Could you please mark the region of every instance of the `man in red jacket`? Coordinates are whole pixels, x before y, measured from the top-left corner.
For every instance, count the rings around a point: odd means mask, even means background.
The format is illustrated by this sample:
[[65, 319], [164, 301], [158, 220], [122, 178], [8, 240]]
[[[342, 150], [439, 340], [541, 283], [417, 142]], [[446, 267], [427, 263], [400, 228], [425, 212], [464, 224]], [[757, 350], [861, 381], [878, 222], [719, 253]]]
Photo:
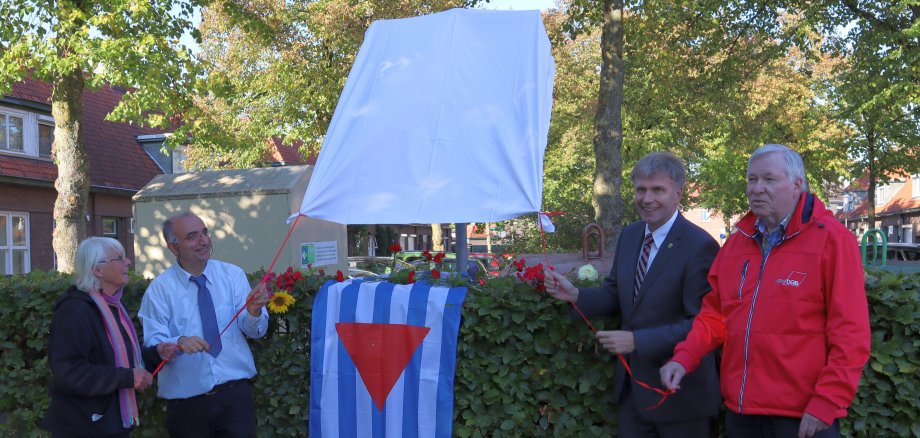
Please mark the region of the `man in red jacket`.
[[768, 144], [755, 151], [749, 160], [746, 192], [751, 210], [739, 222], [712, 265], [708, 276], [711, 287], [686, 339], [675, 347], [673, 358], [659, 370], [665, 387], [677, 390], [685, 375], [694, 371], [703, 355], [723, 346], [719, 387], [729, 412], [725, 423], [730, 437], [768, 436], [839, 437], [839, 418], [844, 417], [854, 397], [862, 371], [870, 353], [870, 333], [862, 264], [856, 240], [806, 187], [804, 167], [800, 155], [783, 145]]

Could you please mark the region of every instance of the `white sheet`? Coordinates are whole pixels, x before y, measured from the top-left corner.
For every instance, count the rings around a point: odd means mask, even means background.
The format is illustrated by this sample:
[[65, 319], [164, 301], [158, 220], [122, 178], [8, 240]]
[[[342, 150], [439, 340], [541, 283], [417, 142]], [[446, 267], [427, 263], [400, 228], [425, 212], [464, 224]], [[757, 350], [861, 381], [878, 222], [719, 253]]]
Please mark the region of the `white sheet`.
[[507, 11], [454, 9], [442, 13], [404, 19], [375, 21], [370, 27], [343, 90], [300, 209], [302, 215], [347, 224], [465, 223], [498, 221], [541, 210], [543, 162], [551, 111], [554, 68], [549, 42], [539, 11]]

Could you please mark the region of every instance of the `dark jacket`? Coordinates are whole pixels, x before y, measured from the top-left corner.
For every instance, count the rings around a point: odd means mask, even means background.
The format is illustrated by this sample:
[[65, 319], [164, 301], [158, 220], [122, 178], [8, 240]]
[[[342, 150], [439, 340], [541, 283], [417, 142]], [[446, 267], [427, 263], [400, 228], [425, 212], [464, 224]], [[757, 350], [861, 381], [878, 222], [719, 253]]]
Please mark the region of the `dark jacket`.
[[[124, 433], [119, 405], [118, 390], [122, 388], [132, 388], [134, 384], [132, 368], [116, 368], [113, 350], [108, 339], [101, 314], [89, 295], [73, 286], [55, 304], [48, 346], [48, 361], [52, 375], [49, 393], [51, 401], [43, 420], [43, 427], [54, 434], [61, 433], [71, 436], [99, 436]], [[159, 356], [154, 347], [143, 350], [143, 358], [149, 370], [158, 364]], [[123, 339], [128, 339], [128, 335], [122, 326]], [[134, 368], [133, 360], [129, 354], [129, 360]], [[114, 313], [119, 324], [121, 319]]]
[[712, 237], [679, 214], [646, 274], [635, 303], [633, 297], [637, 264], [644, 236], [645, 222], [639, 221], [625, 227], [618, 240], [613, 267], [602, 288], [581, 288], [577, 304], [587, 315], [616, 315], [621, 317], [620, 330], [631, 331], [634, 336], [636, 350], [626, 356], [635, 377], [630, 379], [621, 363], [617, 360], [614, 382], [614, 396], [618, 403], [624, 399], [624, 386], [629, 385], [639, 416], [649, 422], [668, 422], [687, 421], [715, 416], [721, 403], [715, 357], [711, 353], [703, 359], [698, 372], [687, 376], [681, 384], [681, 388], [656, 409], [647, 409], [658, 402], [662, 396], [638, 385], [636, 379], [661, 389], [659, 368], [667, 362], [675, 345], [685, 338], [700, 307], [703, 298], [710, 290], [706, 275], [719, 247]]

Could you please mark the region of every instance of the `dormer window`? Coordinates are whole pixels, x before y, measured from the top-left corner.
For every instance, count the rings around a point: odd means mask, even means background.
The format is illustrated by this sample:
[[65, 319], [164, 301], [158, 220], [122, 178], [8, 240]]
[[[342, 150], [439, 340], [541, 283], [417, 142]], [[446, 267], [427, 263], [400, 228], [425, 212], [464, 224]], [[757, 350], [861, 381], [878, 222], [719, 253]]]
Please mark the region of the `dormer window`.
[[875, 193], [875, 198], [876, 205], [883, 205], [888, 202], [888, 185], [877, 185]]
[[54, 139], [54, 126], [53, 119], [42, 117], [40, 115], [38, 122], [38, 153], [40, 157], [50, 158], [52, 153], [52, 147]]
[[2, 110], [0, 113], [0, 149], [18, 152], [24, 152], [24, 119], [25, 114], [7, 110]]
[[8, 107], [0, 107], [0, 153], [7, 153], [20, 154], [35, 157], [50, 158], [54, 136], [54, 119], [49, 116]]

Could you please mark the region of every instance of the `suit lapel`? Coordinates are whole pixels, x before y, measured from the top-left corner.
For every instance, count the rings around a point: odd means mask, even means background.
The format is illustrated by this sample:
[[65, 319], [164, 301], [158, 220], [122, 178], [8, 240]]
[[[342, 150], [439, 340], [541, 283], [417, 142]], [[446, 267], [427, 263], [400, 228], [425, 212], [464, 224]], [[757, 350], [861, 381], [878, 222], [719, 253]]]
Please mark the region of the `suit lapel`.
[[681, 238], [684, 218], [679, 213], [661, 246], [659, 247], [651, 266], [646, 274], [638, 295], [638, 297], [634, 307], [638, 307], [642, 302], [648, 291], [652, 289], [656, 280], [665, 269], [669, 266], [671, 259], [678, 251]]

